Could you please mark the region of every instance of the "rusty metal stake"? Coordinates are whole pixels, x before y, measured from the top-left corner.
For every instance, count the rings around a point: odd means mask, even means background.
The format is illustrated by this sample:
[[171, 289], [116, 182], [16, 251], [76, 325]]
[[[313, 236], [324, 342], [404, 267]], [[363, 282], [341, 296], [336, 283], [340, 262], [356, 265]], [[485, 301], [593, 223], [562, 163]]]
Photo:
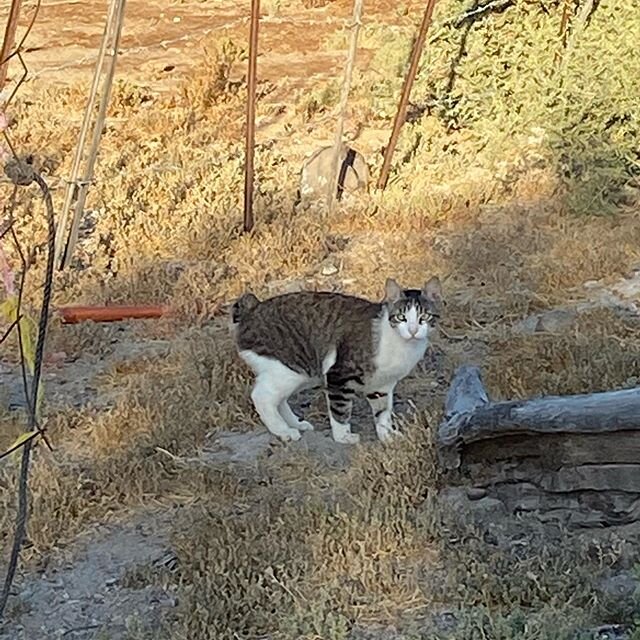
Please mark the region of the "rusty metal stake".
[[244, 232], [250, 232], [254, 226], [253, 209], [254, 154], [255, 150], [255, 117], [257, 50], [258, 42], [258, 32], [260, 12], [260, 0], [252, 0], [251, 7], [251, 16], [247, 88], [246, 131], [245, 158], [244, 218]]
[[22, 2], [21, 0], [12, 0], [7, 21], [2, 48], [0, 51], [0, 91], [4, 88], [8, 72], [9, 63], [9, 59], [11, 55], [11, 51], [15, 43], [15, 38]]
[[[564, 2], [559, 33], [561, 40], [562, 51], [566, 50], [567, 44], [567, 40], [569, 16], [569, 9], [571, 0], [565, 0]], [[555, 58], [555, 63], [558, 64], [562, 58], [562, 54], [558, 51], [556, 51]]]
[[396, 147], [400, 131], [405, 120], [407, 107], [411, 91], [413, 85], [431, 21], [436, 0], [427, 0], [423, 19], [419, 30], [418, 37], [414, 45], [411, 57], [410, 66], [406, 76], [391, 135], [387, 146], [385, 150], [383, 164], [377, 184], [377, 188], [383, 190], [386, 188], [391, 165], [392, 157]]

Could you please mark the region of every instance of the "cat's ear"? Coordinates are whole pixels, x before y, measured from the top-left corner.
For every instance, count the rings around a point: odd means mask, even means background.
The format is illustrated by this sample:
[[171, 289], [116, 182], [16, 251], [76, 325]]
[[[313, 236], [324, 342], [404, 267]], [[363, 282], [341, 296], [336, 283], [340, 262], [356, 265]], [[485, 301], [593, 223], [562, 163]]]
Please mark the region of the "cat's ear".
[[385, 302], [393, 303], [400, 299], [402, 295], [402, 290], [398, 283], [392, 278], [387, 278], [385, 285]]
[[441, 282], [437, 276], [433, 276], [426, 282], [423, 288], [423, 295], [430, 301], [438, 304], [442, 302], [442, 293]]

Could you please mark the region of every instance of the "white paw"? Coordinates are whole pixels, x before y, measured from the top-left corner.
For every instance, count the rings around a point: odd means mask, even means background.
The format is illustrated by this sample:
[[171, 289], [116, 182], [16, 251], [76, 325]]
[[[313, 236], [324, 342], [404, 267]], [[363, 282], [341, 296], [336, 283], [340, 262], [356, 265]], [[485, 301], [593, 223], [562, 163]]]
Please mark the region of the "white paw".
[[334, 441], [338, 443], [345, 444], [358, 444], [360, 441], [360, 434], [352, 433], [348, 433], [342, 433], [334, 436]]
[[314, 426], [310, 423], [309, 422], [304, 420], [300, 420], [296, 427], [299, 431], [314, 431]]
[[381, 442], [389, 442], [394, 439], [398, 437], [402, 437], [403, 435], [401, 432], [389, 426], [376, 425], [376, 430], [378, 437]]
[[290, 429], [279, 431], [273, 435], [277, 436], [283, 442], [297, 441], [301, 439], [302, 435], [297, 429], [289, 428]]

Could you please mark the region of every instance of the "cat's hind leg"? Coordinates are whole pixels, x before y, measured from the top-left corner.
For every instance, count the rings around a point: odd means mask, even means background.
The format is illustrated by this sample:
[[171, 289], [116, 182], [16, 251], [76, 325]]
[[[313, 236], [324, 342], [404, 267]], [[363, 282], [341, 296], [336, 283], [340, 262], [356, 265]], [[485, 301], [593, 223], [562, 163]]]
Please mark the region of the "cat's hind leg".
[[261, 420], [270, 432], [285, 442], [298, 440], [302, 437], [299, 428], [292, 428], [287, 422], [280, 411], [281, 405], [306, 382], [308, 378], [302, 374], [294, 371], [277, 360], [256, 354], [250, 351], [244, 351], [240, 355], [251, 367], [256, 375], [255, 381], [251, 396], [255, 408]]
[[304, 431], [310, 431], [314, 430], [313, 425], [307, 421], [300, 418], [292, 411], [287, 399], [285, 399], [280, 404], [278, 408], [281, 415], [289, 427]]

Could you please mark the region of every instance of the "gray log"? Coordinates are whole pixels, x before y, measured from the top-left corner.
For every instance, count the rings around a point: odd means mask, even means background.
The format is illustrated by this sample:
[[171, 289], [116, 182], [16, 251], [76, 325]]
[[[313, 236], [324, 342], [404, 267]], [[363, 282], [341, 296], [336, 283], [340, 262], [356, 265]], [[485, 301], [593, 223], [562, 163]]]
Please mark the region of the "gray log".
[[446, 401], [445, 418], [438, 431], [438, 447], [441, 459], [447, 467], [454, 468], [460, 464], [458, 451], [461, 446], [482, 440], [515, 435], [548, 434], [594, 434], [621, 431], [640, 431], [640, 388], [569, 396], [553, 396], [517, 401], [491, 402], [482, 384], [478, 368], [473, 366], [462, 366], [455, 375]]
[[624, 526], [640, 520], [640, 388], [579, 395], [543, 397], [525, 400], [493, 402], [488, 397], [477, 367], [463, 366], [456, 372], [446, 400], [444, 421], [438, 429], [437, 445], [440, 458], [446, 468], [453, 469], [463, 464], [463, 473], [449, 475], [450, 482], [466, 485], [471, 494], [486, 495], [488, 500], [502, 504], [509, 513], [527, 512], [537, 514], [541, 521], [559, 521], [570, 527]]

